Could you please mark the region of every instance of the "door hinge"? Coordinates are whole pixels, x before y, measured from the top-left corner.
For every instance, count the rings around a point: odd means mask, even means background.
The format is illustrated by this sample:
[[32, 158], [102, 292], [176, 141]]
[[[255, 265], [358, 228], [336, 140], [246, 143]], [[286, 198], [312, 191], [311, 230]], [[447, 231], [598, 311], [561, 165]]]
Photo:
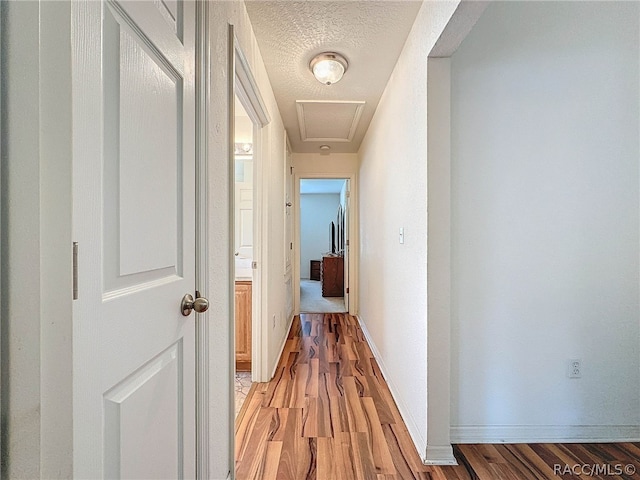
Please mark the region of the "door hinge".
[[293, 248], [293, 243], [290, 243], [290, 250], [294, 249]]
[[349, 291], [349, 287], [346, 288], [346, 292], [348, 295]]
[[346, 191], [346, 197], [349, 198], [350, 198], [350, 191]]
[[78, 300], [78, 242], [73, 242], [73, 248], [72, 273], [73, 277], [72, 286], [72, 296], [73, 300]]
[[346, 242], [346, 246], [349, 246], [349, 241], [347, 238]]
[[252, 269], [256, 270], [257, 268], [257, 262], [255, 261], [253, 261], [251, 265], [252, 267]]
[[290, 166], [290, 174], [293, 174], [293, 168], [294, 167]]

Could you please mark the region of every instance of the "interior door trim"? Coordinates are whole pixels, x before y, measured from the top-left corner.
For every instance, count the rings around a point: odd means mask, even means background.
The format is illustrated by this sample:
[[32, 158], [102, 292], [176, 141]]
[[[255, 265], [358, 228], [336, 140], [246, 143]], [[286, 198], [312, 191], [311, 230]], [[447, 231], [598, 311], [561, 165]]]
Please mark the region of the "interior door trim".
[[349, 303], [348, 308], [349, 314], [354, 315], [358, 314], [358, 252], [359, 246], [358, 227], [358, 175], [354, 172], [309, 171], [299, 172], [294, 169], [294, 231], [293, 283], [294, 295], [294, 314], [300, 314], [300, 265], [301, 251], [300, 246], [301, 242], [300, 237], [301, 214], [300, 207], [300, 179], [342, 179], [349, 180], [350, 196], [348, 204], [349, 212], [348, 238], [350, 243], [348, 284], [349, 290]]
[[[196, 74], [195, 93], [196, 123], [195, 128], [196, 140], [196, 183], [195, 187], [196, 203], [196, 281], [195, 290], [206, 296], [210, 295], [208, 276], [208, 166], [208, 136], [209, 126], [208, 117], [210, 101], [210, 61], [209, 2], [196, 2], [196, 50], [195, 54]], [[209, 406], [209, 333], [210, 313], [206, 312], [196, 316], [196, 471], [196, 479], [209, 479], [209, 441], [210, 429]]]
[[[271, 119], [254, 77], [251, 71], [248, 61], [241, 48], [235, 34], [232, 34], [235, 63], [234, 67], [235, 75], [235, 92], [239, 97], [244, 105], [251, 105], [246, 110], [254, 124], [261, 128], [270, 123]], [[233, 24], [229, 26], [233, 29]]]
[[[268, 152], [268, 147], [263, 140], [269, 141], [263, 133], [271, 119], [250, 66], [235, 34], [234, 26], [230, 24], [228, 33], [229, 43], [229, 71], [234, 73], [229, 75], [228, 109], [229, 113], [229, 163], [230, 193], [229, 204], [231, 247], [229, 254], [231, 268], [233, 272], [234, 260], [233, 251], [234, 239], [233, 235], [235, 222], [234, 215], [234, 140], [234, 102], [236, 94], [254, 125], [254, 188], [253, 223], [254, 245], [253, 255], [254, 265], [252, 296], [252, 382], [266, 382], [271, 378], [262, 346], [267, 344], [267, 329], [263, 327], [262, 319], [266, 318], [267, 306], [267, 298], [264, 292], [269, 276], [267, 258], [265, 229], [268, 224], [267, 215], [270, 207], [267, 186], [265, 182], [263, 160]], [[232, 334], [230, 350], [235, 351], [235, 338]], [[230, 299], [234, 298], [233, 284], [231, 286]], [[229, 311], [234, 311], [233, 299]], [[231, 332], [235, 330], [231, 324]]]

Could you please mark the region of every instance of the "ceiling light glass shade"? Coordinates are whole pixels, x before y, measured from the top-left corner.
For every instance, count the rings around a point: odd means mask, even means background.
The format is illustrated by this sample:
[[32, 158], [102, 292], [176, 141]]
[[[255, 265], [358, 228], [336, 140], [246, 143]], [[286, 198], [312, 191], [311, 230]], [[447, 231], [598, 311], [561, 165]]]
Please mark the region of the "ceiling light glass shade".
[[321, 83], [328, 85], [330, 85], [339, 81], [347, 70], [348, 64], [347, 60], [342, 56], [336, 53], [331, 52], [327, 52], [318, 55], [311, 60], [310, 68], [316, 79]]

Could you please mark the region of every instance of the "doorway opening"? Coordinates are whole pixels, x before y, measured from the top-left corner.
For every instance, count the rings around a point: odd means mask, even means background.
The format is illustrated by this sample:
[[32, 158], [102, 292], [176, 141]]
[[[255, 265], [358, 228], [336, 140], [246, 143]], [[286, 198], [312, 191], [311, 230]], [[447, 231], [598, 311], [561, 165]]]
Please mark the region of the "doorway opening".
[[[230, 263], [233, 273], [230, 286], [234, 292], [233, 316], [230, 320], [234, 333], [231, 347], [234, 354], [233, 369], [234, 392], [243, 391], [238, 385], [249, 385], [254, 381], [264, 381], [266, 361], [263, 357], [263, 343], [264, 329], [262, 323], [264, 309], [263, 300], [264, 273], [263, 263], [264, 247], [262, 234], [264, 209], [260, 200], [263, 194], [263, 147], [262, 143], [264, 128], [271, 120], [246, 58], [236, 39], [233, 25], [229, 25], [229, 70], [234, 73], [229, 79], [229, 153], [231, 202], [229, 231], [231, 239]], [[247, 372], [241, 384], [236, 377], [236, 369]]]
[[235, 329], [235, 411], [236, 417], [251, 387], [252, 365], [252, 323], [254, 243], [253, 241], [254, 213], [254, 125], [240, 99], [235, 94], [234, 99], [234, 255]]
[[300, 225], [300, 257], [299, 272], [300, 294], [300, 313], [328, 313], [347, 312], [349, 308], [349, 284], [348, 280], [349, 264], [348, 248], [349, 244], [349, 180], [345, 178], [319, 179], [302, 178], [299, 185]]

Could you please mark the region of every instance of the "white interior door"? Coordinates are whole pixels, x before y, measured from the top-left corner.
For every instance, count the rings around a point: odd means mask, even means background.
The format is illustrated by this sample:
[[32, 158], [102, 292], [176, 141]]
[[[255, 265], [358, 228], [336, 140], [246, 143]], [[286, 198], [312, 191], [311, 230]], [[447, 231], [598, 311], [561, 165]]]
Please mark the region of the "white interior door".
[[285, 166], [285, 273], [289, 273], [292, 267], [293, 255], [293, 172], [290, 146], [285, 134], [285, 147], [286, 151]]
[[253, 182], [235, 182], [235, 236], [236, 252], [239, 259], [253, 259]]
[[193, 478], [195, 474], [195, 316], [182, 316], [179, 305], [184, 294], [195, 293], [195, 231], [194, 36], [195, 18], [194, 3], [175, 0], [129, 2], [112, 0], [101, 2], [73, 2], [74, 206], [74, 238], [78, 243], [78, 298], [74, 303], [74, 477], [79, 478]]
[[294, 181], [290, 146], [286, 134], [285, 135], [285, 189], [285, 243], [284, 247], [285, 269], [285, 284], [286, 312], [287, 320], [289, 320], [293, 314], [294, 306], [293, 283], [293, 183]]

